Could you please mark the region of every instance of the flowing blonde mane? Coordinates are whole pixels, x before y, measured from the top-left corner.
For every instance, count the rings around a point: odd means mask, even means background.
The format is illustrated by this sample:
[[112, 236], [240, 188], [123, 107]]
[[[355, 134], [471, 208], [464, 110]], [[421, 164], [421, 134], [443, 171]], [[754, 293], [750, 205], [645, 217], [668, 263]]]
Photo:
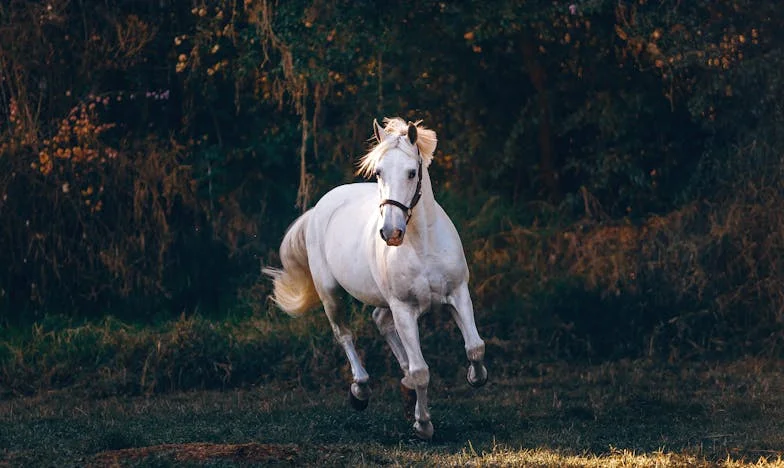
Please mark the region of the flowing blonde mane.
[[[401, 118], [398, 117], [394, 118], [383, 118], [384, 126], [383, 131], [388, 135], [394, 135], [398, 138], [386, 138], [379, 142], [360, 158], [358, 165], [357, 174], [367, 177], [373, 175], [376, 165], [383, 157], [387, 151], [398, 146], [403, 138], [405, 144], [411, 146], [407, 138], [409, 124]], [[423, 166], [428, 167], [432, 161], [437, 142], [436, 132], [419, 124], [423, 121], [420, 120], [413, 123], [417, 130], [417, 136], [416, 145], [422, 158]]]

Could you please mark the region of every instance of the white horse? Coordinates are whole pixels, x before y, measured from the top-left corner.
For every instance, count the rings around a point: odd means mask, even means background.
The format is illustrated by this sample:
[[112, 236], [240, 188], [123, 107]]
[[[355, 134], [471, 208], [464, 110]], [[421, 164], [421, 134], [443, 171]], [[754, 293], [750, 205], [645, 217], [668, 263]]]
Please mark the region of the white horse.
[[437, 141], [435, 131], [398, 119], [384, 119], [385, 128], [373, 121], [376, 146], [360, 160], [359, 173], [367, 177], [375, 175], [378, 183], [356, 183], [339, 186], [329, 192], [290, 226], [279, 249], [283, 269], [268, 268], [263, 271], [274, 279], [274, 300], [281, 309], [293, 316], [298, 316], [322, 303], [336, 338], [346, 353], [353, 376], [349, 394], [353, 406], [360, 410], [365, 408], [369, 399], [368, 374], [364, 368], [354, 345], [352, 332], [347, 328], [341, 295], [346, 292], [363, 303], [375, 306], [372, 316], [381, 334], [385, 337], [403, 371], [402, 386], [416, 394], [414, 431], [419, 438], [430, 439], [434, 433], [427, 401], [429, 369], [421, 351], [417, 321], [420, 315], [436, 306], [448, 306], [462, 334], [469, 363], [467, 381], [477, 388], [487, 382], [487, 371], [483, 363], [485, 346], [477, 331], [468, 284], [469, 274], [459, 235], [451, 220], [435, 200], [427, 169], [432, 160]]

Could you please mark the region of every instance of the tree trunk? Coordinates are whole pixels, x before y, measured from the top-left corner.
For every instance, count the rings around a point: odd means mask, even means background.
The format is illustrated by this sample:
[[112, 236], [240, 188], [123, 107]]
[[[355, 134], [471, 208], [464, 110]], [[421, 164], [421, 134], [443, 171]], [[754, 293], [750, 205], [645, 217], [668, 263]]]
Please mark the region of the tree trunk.
[[547, 75], [544, 68], [537, 59], [538, 52], [533, 39], [527, 36], [522, 37], [522, 50], [525, 68], [537, 93], [537, 102], [539, 123], [538, 134], [540, 176], [545, 197], [552, 201], [558, 201], [561, 197], [556, 170], [556, 156], [553, 149], [552, 138], [551, 116], [546, 84]]

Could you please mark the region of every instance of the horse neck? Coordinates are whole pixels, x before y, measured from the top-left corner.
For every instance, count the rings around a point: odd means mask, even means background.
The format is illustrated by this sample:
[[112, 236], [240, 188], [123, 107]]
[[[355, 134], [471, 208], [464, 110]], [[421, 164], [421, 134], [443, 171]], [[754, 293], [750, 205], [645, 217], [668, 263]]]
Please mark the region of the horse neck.
[[417, 205], [413, 208], [408, 230], [410, 234], [415, 234], [423, 244], [429, 243], [430, 228], [432, 227], [437, 215], [436, 205], [432, 186], [427, 168], [423, 167], [423, 175], [421, 191], [422, 195]]

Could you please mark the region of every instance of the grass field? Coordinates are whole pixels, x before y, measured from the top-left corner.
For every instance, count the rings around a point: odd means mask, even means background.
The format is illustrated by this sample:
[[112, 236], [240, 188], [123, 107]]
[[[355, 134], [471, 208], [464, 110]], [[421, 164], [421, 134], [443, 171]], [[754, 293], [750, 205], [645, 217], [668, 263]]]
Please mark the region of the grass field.
[[245, 389], [175, 392], [146, 396], [97, 398], [81, 391], [65, 389], [0, 401], [0, 466], [211, 465], [271, 464], [332, 466], [397, 465], [659, 466], [762, 465], [784, 466], [784, 369], [781, 362], [746, 360], [729, 363], [690, 363], [674, 366], [646, 361], [625, 361], [596, 365], [554, 363], [521, 365], [516, 375], [490, 381], [482, 390], [470, 389], [456, 369], [432, 369], [432, 412], [436, 433], [433, 442], [414, 441], [409, 422], [403, 418], [401, 396], [394, 376], [384, 375], [372, 379], [374, 394], [368, 409], [360, 414], [349, 409], [346, 399], [347, 386], [338, 381], [320, 389], [289, 380]]

